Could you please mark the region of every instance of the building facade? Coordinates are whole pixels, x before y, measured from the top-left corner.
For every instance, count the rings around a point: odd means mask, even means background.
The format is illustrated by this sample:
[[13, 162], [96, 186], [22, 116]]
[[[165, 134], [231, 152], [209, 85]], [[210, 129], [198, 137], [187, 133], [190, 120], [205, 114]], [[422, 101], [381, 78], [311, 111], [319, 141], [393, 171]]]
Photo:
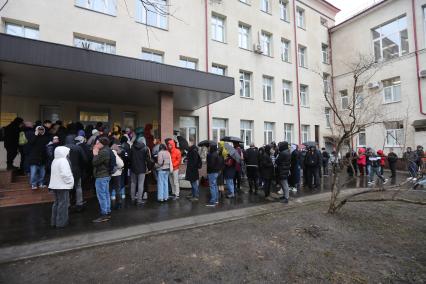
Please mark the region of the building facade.
[[[159, 5], [154, 7], [146, 6], [139, 0], [82, 0], [48, 1], [15, 0], [8, 2], [0, 12], [2, 31], [6, 34], [144, 60], [217, 74], [234, 78], [235, 86], [234, 95], [196, 109], [175, 106], [173, 110], [173, 129], [188, 139], [192, 137], [197, 141], [210, 138], [217, 140], [225, 135], [240, 136], [246, 144], [254, 143], [259, 146], [269, 142], [286, 140], [293, 143], [315, 141], [325, 146], [329, 123], [323, 98], [323, 80], [331, 77], [329, 28], [333, 26], [337, 8], [323, 0], [186, 0], [150, 1]], [[34, 96], [8, 94], [1, 96], [2, 125], [17, 114], [31, 121], [47, 119], [69, 121], [79, 120], [87, 124], [97, 120], [112, 124], [135, 127], [153, 124], [155, 130], [161, 124], [156, 108], [119, 100], [113, 103], [100, 99], [94, 100], [79, 96], [44, 97], [42, 93]], [[141, 89], [130, 95], [138, 96], [145, 91]], [[184, 95], [175, 91], [174, 98]]]
[[375, 96], [379, 106], [377, 110], [384, 114], [383, 123], [379, 123], [365, 129], [353, 142], [354, 147], [362, 147], [369, 146], [375, 149], [384, 149], [388, 151], [391, 147], [398, 153], [402, 153], [405, 147], [416, 147], [416, 145], [426, 145], [426, 104], [424, 100], [426, 92], [426, 0], [388, 0], [379, 3], [360, 13], [331, 29], [331, 40], [333, 64], [333, 75], [334, 93], [343, 108], [346, 102], [347, 90], [353, 89], [353, 80], [348, 65], [360, 54], [373, 57], [377, 61], [376, 72], [364, 86], [358, 86], [366, 95]]

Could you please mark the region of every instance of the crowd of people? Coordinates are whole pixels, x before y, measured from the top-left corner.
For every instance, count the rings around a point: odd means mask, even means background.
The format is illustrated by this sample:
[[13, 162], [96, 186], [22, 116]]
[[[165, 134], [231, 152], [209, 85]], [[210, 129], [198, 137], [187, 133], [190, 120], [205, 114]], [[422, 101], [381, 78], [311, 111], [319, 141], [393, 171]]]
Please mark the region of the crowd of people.
[[[375, 175], [384, 183], [388, 181], [383, 176], [383, 170], [387, 159], [392, 177], [396, 175], [397, 156], [392, 150], [386, 155], [380, 150], [376, 152], [369, 148], [360, 148], [358, 152], [350, 151], [343, 160], [334, 150], [330, 154], [324, 147], [320, 150], [317, 144], [299, 146], [288, 142], [272, 143], [258, 148], [252, 143], [248, 149], [244, 149], [239, 141], [216, 143], [212, 141], [198, 146], [207, 147], [206, 163], [207, 171], [207, 180], [200, 176], [200, 171], [203, 165], [201, 152], [195, 141], [190, 139], [184, 146], [171, 137], [163, 141], [151, 134], [152, 126], [148, 124], [145, 128], [123, 129], [116, 125], [109, 129], [101, 123], [84, 126], [81, 122], [70, 123], [66, 126], [60, 121], [26, 122], [21, 118], [17, 118], [4, 129], [4, 143], [7, 153], [7, 169], [20, 171], [28, 176], [32, 190], [41, 190], [48, 188], [55, 196], [52, 212], [51, 225], [58, 228], [67, 226], [69, 207], [80, 213], [84, 208], [83, 189], [88, 190], [95, 187], [101, 215], [92, 222], [105, 222], [111, 219], [111, 209], [120, 209], [126, 197], [126, 188], [132, 204], [143, 207], [147, 196], [147, 177], [152, 177], [157, 187], [156, 200], [161, 203], [180, 198], [180, 165], [186, 164], [185, 179], [191, 184], [191, 193], [188, 197], [191, 202], [198, 202], [200, 195], [200, 180], [208, 182], [210, 197], [207, 206], [216, 207], [222, 197], [231, 198], [242, 192], [241, 183], [243, 177], [247, 177], [249, 193], [257, 195], [261, 188], [264, 193], [264, 198], [269, 201], [276, 200], [270, 196], [273, 188], [277, 189], [281, 202], [288, 203], [290, 191], [297, 192], [303, 186], [314, 191], [320, 187], [322, 176], [329, 176], [329, 168], [339, 167], [346, 161], [349, 175], [368, 175], [369, 185], [373, 185]], [[420, 167], [424, 156], [423, 149], [419, 146], [415, 152], [408, 148], [404, 156], [407, 162], [411, 180], [415, 182], [415, 186], [426, 184], [424, 180], [416, 180], [417, 172]], [[14, 160], [20, 152], [20, 167], [14, 167]]]

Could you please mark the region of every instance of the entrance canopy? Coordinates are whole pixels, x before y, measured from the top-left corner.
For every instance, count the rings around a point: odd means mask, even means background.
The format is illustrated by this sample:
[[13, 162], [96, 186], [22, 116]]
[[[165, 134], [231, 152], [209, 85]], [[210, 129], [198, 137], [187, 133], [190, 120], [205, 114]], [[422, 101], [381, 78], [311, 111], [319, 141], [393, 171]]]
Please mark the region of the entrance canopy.
[[194, 110], [234, 95], [234, 79], [232, 78], [164, 64], [88, 50], [64, 45], [0, 34], [0, 73], [2, 77], [2, 94], [13, 96], [32, 96], [49, 99], [128, 104], [144, 106], [159, 106], [159, 92], [173, 93], [174, 108], [184, 110]]

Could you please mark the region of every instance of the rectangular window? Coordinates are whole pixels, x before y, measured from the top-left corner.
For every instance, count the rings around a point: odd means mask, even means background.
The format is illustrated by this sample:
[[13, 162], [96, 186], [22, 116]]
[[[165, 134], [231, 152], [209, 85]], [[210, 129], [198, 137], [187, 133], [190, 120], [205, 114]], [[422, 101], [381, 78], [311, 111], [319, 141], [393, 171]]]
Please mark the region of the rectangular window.
[[271, 122], [264, 122], [264, 143], [265, 145], [269, 144], [274, 141], [274, 133], [275, 123]]
[[31, 39], [39, 39], [39, 31], [38, 27], [19, 24], [6, 22], [5, 25], [5, 33], [11, 35], [28, 38]]
[[310, 126], [308, 125], [301, 125], [302, 133], [302, 143], [304, 143], [310, 141]]
[[240, 97], [250, 98], [251, 96], [251, 73], [244, 71], [240, 71]]
[[298, 48], [299, 66], [302, 67], [307, 67], [307, 48], [303, 46], [299, 45]]
[[329, 50], [328, 45], [324, 44], [322, 44], [322, 62], [326, 64], [329, 64]]
[[309, 99], [308, 86], [304, 85], [300, 85], [300, 103], [302, 107], [309, 107]]
[[91, 10], [110, 15], [116, 16], [117, 12], [117, 1], [115, 0], [76, 0], [75, 3], [76, 6]]
[[213, 134], [213, 141], [219, 142], [221, 138], [222, 138], [227, 135], [228, 131], [228, 124], [227, 119], [215, 118], [213, 118], [212, 128]]
[[293, 124], [284, 123], [284, 141], [287, 141], [289, 143], [293, 143]]
[[405, 15], [401, 17], [373, 29], [372, 30], [374, 51], [376, 61], [386, 60], [398, 57], [408, 53], [409, 51], [408, 35], [407, 24], [407, 18]]
[[284, 80], [283, 81], [283, 103], [287, 105], [293, 104], [292, 103], [292, 82]]
[[263, 54], [270, 56], [272, 56], [272, 34], [262, 31], [261, 34], [261, 45]]
[[331, 110], [328, 106], [327, 108], [326, 106], [325, 111], [326, 127], [329, 128], [331, 128], [331, 119], [330, 121], [331, 115]]
[[270, 5], [270, 0], [261, 0], [261, 11], [268, 13], [270, 13], [271, 8]]
[[194, 141], [196, 144], [198, 140], [198, 117], [185, 116], [181, 116], [179, 119], [179, 131], [180, 136], [184, 137], [187, 141]]
[[349, 109], [350, 104], [349, 103], [349, 99], [348, 92], [347, 90], [343, 90], [338, 93], [340, 93], [341, 105], [341, 109], [344, 110]]
[[239, 46], [240, 48], [249, 49], [250, 43], [250, 27], [244, 24], [240, 23], [239, 26], [239, 32], [238, 36], [239, 42]]
[[180, 58], [180, 67], [196, 70], [197, 69], [197, 65], [198, 61], [197, 59], [190, 58], [182, 56]]
[[242, 139], [245, 148], [249, 146], [252, 142], [253, 144], [253, 121], [247, 120], [241, 120], [240, 123], [240, 138]]
[[77, 47], [106, 53], [115, 54], [116, 52], [115, 43], [98, 40], [90, 39], [78, 36], [74, 36], [74, 46]]
[[281, 41], [281, 59], [286, 62], [290, 62], [291, 59], [290, 54], [291, 56], [290, 48], [291, 44], [289, 40], [283, 38]]
[[305, 12], [302, 8], [298, 7], [296, 9], [296, 21], [297, 27], [304, 29], [305, 27]]
[[108, 111], [96, 110], [90, 110], [86, 109], [88, 110], [80, 110], [79, 113], [79, 121], [83, 123], [84, 125], [93, 124], [93, 126], [97, 122], [101, 122], [105, 125], [103, 126], [108, 126], [110, 118], [109, 116], [109, 112]]
[[397, 121], [393, 122], [388, 122], [384, 123], [386, 130], [386, 143], [385, 147], [400, 147], [404, 145], [405, 143], [405, 136], [403, 123], [400, 121]]
[[366, 140], [366, 134], [365, 130], [361, 130], [358, 134], [357, 141], [357, 147], [365, 147], [367, 145]]
[[156, 51], [148, 50], [143, 49], [142, 52], [142, 59], [145, 60], [151, 61], [159, 63], [163, 63], [163, 59], [164, 53]]
[[288, 1], [281, 0], [279, 1], [280, 15], [280, 19], [288, 22], [289, 20], [289, 12]]
[[355, 97], [356, 95], [355, 102], [355, 107], [358, 108], [362, 108], [364, 104], [364, 101], [365, 97], [363, 93], [363, 86], [357, 86], [355, 89]]
[[266, 101], [271, 102], [273, 97], [273, 77], [265, 76], [263, 76], [263, 97], [264, 101]]
[[136, 21], [147, 25], [164, 29], [167, 29], [168, 21], [168, 13], [169, 15], [168, 9], [167, 0], [154, 0], [144, 1], [144, 3], [140, 0], [136, 0], [136, 11], [135, 15]]
[[217, 41], [224, 42], [225, 42], [225, 17], [214, 14], [213, 13], [211, 20], [211, 25], [212, 39]]
[[226, 73], [226, 67], [218, 64], [212, 64], [211, 74], [212, 73], [214, 73], [215, 74], [224, 76]]
[[329, 74], [325, 73], [323, 73], [323, 82], [324, 90], [323, 90], [325, 94], [330, 94], [331, 92], [331, 76]]
[[401, 101], [401, 84], [400, 77], [397, 77], [389, 79], [383, 81], [383, 89], [384, 103], [390, 103], [397, 102]]

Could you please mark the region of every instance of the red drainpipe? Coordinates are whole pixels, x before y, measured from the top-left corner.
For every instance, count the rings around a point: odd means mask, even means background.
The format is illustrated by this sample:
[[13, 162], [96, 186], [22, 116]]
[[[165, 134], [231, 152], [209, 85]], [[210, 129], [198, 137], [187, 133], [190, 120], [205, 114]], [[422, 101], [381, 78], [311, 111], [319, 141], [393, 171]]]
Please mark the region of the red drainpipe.
[[[209, 54], [208, 43], [208, 0], [205, 0], [205, 66], [205, 71], [208, 72], [209, 72], [209, 62], [208, 58]], [[210, 140], [210, 108], [208, 104], [207, 107], [207, 131], [208, 129], [207, 139]]]
[[417, 79], [419, 102], [420, 108], [420, 112], [422, 115], [426, 115], [426, 114], [423, 109], [422, 95], [421, 86], [420, 70], [419, 61], [419, 53], [417, 39], [417, 27], [415, 9], [415, 0], [412, 0], [412, 15], [413, 21], [414, 37], [415, 51], [416, 65]]
[[[335, 99], [334, 82], [333, 62], [332, 51], [332, 45], [331, 34], [331, 30], [329, 27], [328, 31], [328, 35], [329, 51], [329, 57], [331, 69], [331, 75], [330, 73], [331, 81], [331, 93], [333, 97], [333, 101]], [[336, 115], [333, 111], [333, 117], [334, 125], [336, 122]]]
[[295, 55], [296, 79], [297, 98], [297, 102], [298, 122], [298, 138], [299, 144], [300, 146], [302, 142], [301, 135], [301, 124], [300, 103], [300, 93], [299, 78], [298, 57], [298, 52], [297, 35], [296, 30], [297, 32], [296, 23], [296, 7], [295, 0], [293, 0], [293, 19], [294, 37]]

